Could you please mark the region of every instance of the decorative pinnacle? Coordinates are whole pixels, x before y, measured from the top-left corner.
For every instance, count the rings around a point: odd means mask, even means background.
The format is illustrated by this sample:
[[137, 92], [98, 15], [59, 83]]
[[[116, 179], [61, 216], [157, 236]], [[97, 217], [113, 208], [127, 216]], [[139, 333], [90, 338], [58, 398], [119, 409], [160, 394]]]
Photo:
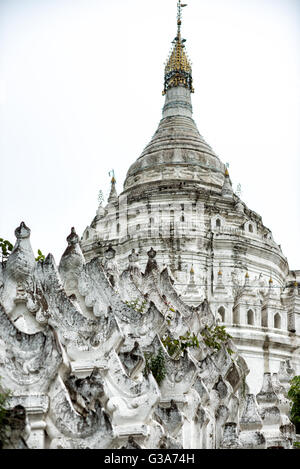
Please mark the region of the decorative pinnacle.
[[169, 88], [174, 87], [182, 86], [189, 89], [192, 93], [194, 91], [192, 84], [192, 71], [191, 64], [184, 50], [184, 43], [186, 40], [181, 38], [182, 10], [183, 7], [187, 6], [187, 4], [182, 4], [180, 0], [178, 0], [177, 9], [177, 35], [173, 42], [173, 47], [165, 67], [165, 72], [164, 89], [162, 94], [165, 95]]
[[109, 174], [108, 172], [109, 176], [110, 176], [112, 177], [111, 182], [113, 184], [117, 183], [116, 182], [114, 169], [113, 168], [110, 172], [109, 170]]
[[183, 8], [187, 6], [187, 4], [181, 4], [181, 0], [178, 0], [177, 7], [177, 26], [178, 24], [177, 32], [179, 37], [180, 37], [181, 29], [182, 10], [182, 8]]
[[151, 248], [147, 253], [147, 254], [150, 259], [154, 259], [156, 255], [156, 251], [151, 247]]
[[112, 202], [116, 201], [118, 197], [115, 185], [116, 185], [116, 182], [114, 170], [110, 170], [112, 171], [109, 171], [109, 176], [111, 176], [111, 188], [110, 193], [108, 198], [108, 202]]
[[69, 246], [72, 245], [79, 243], [79, 239], [78, 235], [77, 235], [74, 227], [72, 227], [71, 230], [71, 232], [66, 239], [68, 243]]
[[20, 226], [15, 229], [15, 235], [17, 239], [29, 238], [31, 230], [27, 227], [25, 223], [22, 221], [20, 225]]
[[106, 259], [113, 259], [115, 257], [116, 253], [116, 252], [113, 248], [111, 242], [108, 246], [108, 248], [104, 251], [104, 255]]

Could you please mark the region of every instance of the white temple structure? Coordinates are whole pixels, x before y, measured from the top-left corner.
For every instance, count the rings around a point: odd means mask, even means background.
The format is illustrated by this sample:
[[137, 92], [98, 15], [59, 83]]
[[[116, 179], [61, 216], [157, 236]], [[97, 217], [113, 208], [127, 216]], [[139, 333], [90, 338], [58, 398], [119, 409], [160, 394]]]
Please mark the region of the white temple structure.
[[264, 225], [261, 217], [247, 206], [233, 191], [228, 170], [201, 135], [192, 117], [191, 95], [194, 91], [192, 83], [192, 70], [181, 34], [181, 6], [180, 1], [178, 6], [177, 35], [173, 42], [173, 48], [165, 68], [164, 96], [165, 100], [161, 120], [153, 137], [140, 156], [129, 168], [122, 193], [118, 195], [115, 188], [115, 178], [112, 179], [110, 195], [106, 207], [99, 206], [96, 216], [81, 238], [81, 247], [87, 261], [98, 256], [102, 258], [108, 245], [112, 245], [116, 252], [116, 261], [120, 269], [124, 269], [132, 249], [138, 254], [141, 267], [145, 267], [147, 262], [147, 251], [152, 247], [157, 252], [156, 259], [160, 267], [168, 266], [173, 276], [175, 288], [187, 304], [197, 306], [206, 298], [217, 321], [225, 325], [246, 361], [250, 370], [247, 381], [250, 391], [256, 393], [261, 389], [263, 372], [277, 372], [281, 360], [289, 359], [298, 374], [300, 373], [299, 337], [300, 325], [300, 297], [299, 293], [300, 271], [290, 271], [287, 260], [278, 244], [273, 239], [271, 230]]
[[299, 292], [300, 271], [291, 272], [286, 259], [259, 215], [248, 208], [233, 191], [228, 170], [201, 136], [192, 117], [192, 71], [181, 34], [182, 3], [178, 0], [177, 37], [165, 69], [163, 116], [156, 132], [140, 157], [129, 168], [122, 193], [117, 195], [114, 176], [107, 205], [98, 207], [97, 213], [80, 240], [73, 227], [67, 239], [68, 244], [58, 266], [50, 253], [45, 260], [35, 259], [30, 242], [30, 230], [23, 221], [15, 232], [16, 242], [11, 254], [0, 263], [0, 387], [12, 392], [7, 405], [15, 420], [3, 447], [32, 448], [177, 449], [181, 448], [226, 449], [292, 448], [296, 438], [295, 429], [289, 418], [290, 404], [287, 395], [291, 378], [299, 372], [300, 297]]

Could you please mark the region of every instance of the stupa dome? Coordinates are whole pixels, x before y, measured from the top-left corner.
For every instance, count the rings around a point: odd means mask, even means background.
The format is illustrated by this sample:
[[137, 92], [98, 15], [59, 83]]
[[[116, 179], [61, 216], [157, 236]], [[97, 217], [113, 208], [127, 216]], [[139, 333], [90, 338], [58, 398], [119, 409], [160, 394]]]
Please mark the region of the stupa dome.
[[166, 99], [163, 111], [163, 116], [153, 137], [140, 156], [129, 168], [124, 186], [125, 191], [140, 184], [169, 180], [189, 180], [206, 187], [220, 191], [224, 181], [225, 166], [200, 134], [192, 117], [192, 110], [190, 94], [190, 90], [182, 86], [169, 88], [166, 93]]

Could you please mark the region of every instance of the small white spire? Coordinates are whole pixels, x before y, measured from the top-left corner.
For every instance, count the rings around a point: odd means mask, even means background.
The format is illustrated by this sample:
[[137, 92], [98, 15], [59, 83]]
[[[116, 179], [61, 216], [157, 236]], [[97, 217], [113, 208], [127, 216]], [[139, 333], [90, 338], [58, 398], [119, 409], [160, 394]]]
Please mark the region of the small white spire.
[[114, 170], [113, 170], [109, 172], [109, 175], [112, 175], [111, 184], [111, 188], [110, 193], [108, 199], [108, 203], [112, 203], [118, 200], [118, 195], [116, 189], [116, 180], [114, 174]]

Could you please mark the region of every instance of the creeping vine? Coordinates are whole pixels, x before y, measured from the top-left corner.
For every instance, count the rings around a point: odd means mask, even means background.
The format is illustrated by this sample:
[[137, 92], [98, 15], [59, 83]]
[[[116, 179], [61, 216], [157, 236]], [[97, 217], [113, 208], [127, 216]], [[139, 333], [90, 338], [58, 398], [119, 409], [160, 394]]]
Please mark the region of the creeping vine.
[[157, 354], [157, 355], [147, 353], [145, 354], [145, 358], [146, 362], [143, 374], [146, 378], [150, 373], [151, 372], [156, 380], [158, 385], [162, 382], [166, 375], [165, 358], [163, 352], [163, 348], [162, 350], [161, 346]]

